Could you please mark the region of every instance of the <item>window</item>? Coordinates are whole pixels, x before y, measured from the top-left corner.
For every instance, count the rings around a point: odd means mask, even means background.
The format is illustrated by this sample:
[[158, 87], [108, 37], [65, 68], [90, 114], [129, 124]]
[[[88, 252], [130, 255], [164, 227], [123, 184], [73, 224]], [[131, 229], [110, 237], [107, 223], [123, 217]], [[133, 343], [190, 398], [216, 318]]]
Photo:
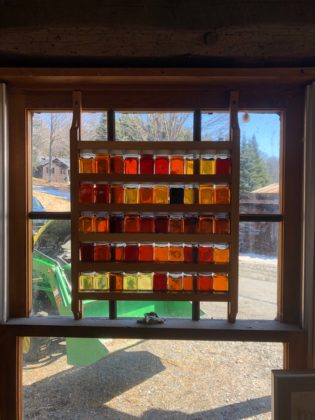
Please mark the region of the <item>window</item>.
[[[74, 335], [79, 336], [132, 336], [151, 338], [163, 337], [201, 339], [240, 340], [277, 341], [286, 343], [291, 352], [287, 352], [286, 365], [296, 366], [306, 359], [296, 357], [303, 347], [305, 334], [296, 327], [258, 321], [252, 324], [249, 320], [237, 322], [234, 329], [211, 320], [200, 321], [197, 325], [185, 320], [181, 322], [172, 319], [160, 328], [144, 328], [132, 321], [121, 323], [117, 321], [96, 321], [90, 325], [84, 320], [78, 324], [64, 317], [46, 320], [34, 318], [26, 321], [19, 318], [28, 317], [32, 309], [31, 294], [32, 227], [24, 220], [51, 220], [69, 223], [69, 183], [56, 186], [58, 197], [65, 199], [57, 210], [56, 200], [43, 204], [46, 212], [32, 212], [32, 191], [22, 183], [16, 184], [13, 180], [31, 179], [31, 163], [28, 159], [30, 148], [29, 138], [24, 142], [20, 141], [29, 130], [32, 113], [67, 113], [71, 117], [72, 102], [71, 97], [72, 88], [67, 87], [64, 91], [55, 91], [51, 87], [38, 91], [34, 88], [10, 91], [10, 103], [16, 104], [10, 108], [10, 200], [10, 237], [15, 239], [10, 241], [10, 295], [9, 306], [11, 318], [18, 318], [7, 327], [12, 332], [6, 342], [11, 351], [5, 358], [8, 362], [8, 366], [18, 368], [15, 362], [21, 347], [15, 338], [31, 334], [39, 336], [50, 335], [52, 330], [58, 336]], [[301, 312], [300, 298], [301, 294], [301, 254], [302, 164], [302, 145], [299, 141], [303, 134], [303, 118], [304, 88], [292, 85], [289, 90], [282, 85], [276, 86], [266, 82], [261, 86], [235, 82], [232, 88], [240, 92], [240, 112], [258, 113], [262, 111], [283, 114], [283, 144], [280, 152], [281, 192], [277, 213], [249, 213], [242, 216], [240, 223], [272, 223], [279, 226], [278, 231], [280, 246], [278, 298], [278, 319], [286, 323], [299, 324]], [[115, 130], [113, 122], [113, 110], [139, 112], [145, 103], [146, 110], [169, 110], [184, 113], [197, 109], [207, 113], [210, 119], [218, 117], [207, 112], [216, 109], [219, 114], [228, 111], [227, 87], [209, 85], [188, 87], [182, 78], [180, 88], [166, 84], [156, 85], [154, 89], [149, 86], [120, 86], [119, 91], [102, 87], [98, 90], [83, 90], [85, 112], [90, 112], [92, 121], [102, 121], [108, 138], [112, 137]], [[56, 257], [66, 259], [68, 246], [67, 239], [61, 244], [52, 239], [44, 245], [53, 250], [54, 244], [65, 251]], [[224, 141], [225, 130], [216, 130], [214, 134], [206, 131], [204, 137], [200, 136], [200, 142], [207, 141], [207, 136], [215, 136], [219, 142]], [[99, 139], [100, 133], [87, 133], [82, 139]], [[12, 381], [8, 387], [14, 396], [18, 385]], [[34, 192], [41, 191], [42, 185], [33, 185]], [[24, 156], [16, 166], [15, 155]]]

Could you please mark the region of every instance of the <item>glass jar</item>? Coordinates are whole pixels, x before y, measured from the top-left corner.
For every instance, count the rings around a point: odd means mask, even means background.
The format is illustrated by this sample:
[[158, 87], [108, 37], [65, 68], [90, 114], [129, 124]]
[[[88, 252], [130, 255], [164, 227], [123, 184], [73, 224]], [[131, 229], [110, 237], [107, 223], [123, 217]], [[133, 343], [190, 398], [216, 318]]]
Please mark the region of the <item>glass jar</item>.
[[171, 214], [169, 218], [169, 225], [168, 232], [171, 233], [183, 233], [184, 231], [184, 219], [182, 214]]
[[184, 204], [194, 204], [195, 202], [195, 187], [191, 185], [185, 185], [184, 190]]
[[153, 191], [153, 202], [156, 204], [168, 204], [169, 202], [169, 187], [165, 185], [155, 185]]
[[140, 156], [140, 174], [142, 174], [149, 175], [154, 173], [154, 159], [152, 154], [145, 154]]
[[175, 243], [177, 244], [171, 244], [169, 245], [168, 260], [171, 262], [184, 262], [184, 249], [183, 244]]
[[123, 213], [114, 213], [112, 214], [111, 215], [109, 221], [110, 232], [113, 233], [120, 233], [124, 232], [124, 218]]
[[124, 160], [122, 155], [112, 155], [110, 158], [110, 172], [113, 174], [123, 174], [124, 172]]
[[154, 273], [153, 278], [153, 290], [156, 291], [165, 291], [167, 288], [167, 275], [166, 273], [162, 273], [156, 272], [158, 273]]
[[227, 175], [231, 174], [232, 166], [232, 162], [230, 157], [222, 155], [221, 155], [217, 157], [216, 162], [216, 174], [221, 175]]
[[109, 288], [109, 273], [96, 273], [94, 277], [94, 285], [96, 290], [108, 290]]
[[213, 255], [214, 261], [214, 263], [220, 264], [224, 264], [229, 262], [230, 254], [230, 250], [228, 245], [226, 244], [216, 244], [214, 247]]
[[198, 218], [197, 214], [187, 214], [184, 218], [184, 233], [197, 233], [198, 229]]
[[124, 232], [129, 233], [136, 233], [140, 232], [140, 216], [136, 214], [129, 214], [124, 216]]
[[96, 217], [95, 218], [95, 231], [99, 233], [105, 233], [109, 232], [109, 217], [107, 213], [102, 213], [104, 214], [101, 214]]
[[157, 244], [154, 244], [154, 261], [157, 262], [167, 262], [168, 260], [168, 244], [166, 243], [161, 243]]
[[214, 203], [217, 204], [230, 204], [230, 189], [228, 185], [226, 184], [216, 184], [214, 190]]
[[80, 184], [79, 189], [79, 203], [84, 204], [94, 204], [94, 185], [92, 184], [87, 184], [83, 183], [85, 184]]
[[95, 158], [91, 156], [87, 156], [85, 157], [80, 157], [79, 162], [79, 169], [80, 173], [85, 173], [83, 174], [91, 173], [95, 173]]
[[153, 262], [153, 246], [152, 244], [148, 244], [144, 243], [139, 245], [139, 261]]
[[170, 156], [170, 174], [176, 174], [180, 175], [184, 174], [184, 166], [185, 168], [184, 161], [184, 157], [182, 156]]
[[190, 292], [194, 290], [193, 281], [194, 277], [193, 274], [189, 273], [183, 273], [183, 289], [184, 291], [188, 291]]
[[79, 231], [83, 233], [93, 233], [95, 230], [95, 217], [93, 216], [84, 215], [79, 218]]
[[194, 249], [193, 245], [189, 244], [184, 244], [184, 261], [185, 263], [189, 263], [194, 262]]
[[139, 193], [139, 200], [140, 204], [152, 204], [153, 202], [153, 185], [145, 184], [144, 184], [140, 186]]
[[230, 234], [230, 220], [228, 214], [220, 213], [218, 215], [217, 213], [214, 219], [214, 233], [217, 234]]
[[102, 204], [106, 204], [110, 203], [110, 186], [106, 184], [96, 184], [94, 190], [94, 202], [97, 203]]
[[93, 262], [94, 260], [94, 244], [92, 243], [81, 243], [79, 249], [80, 261], [85, 262]]
[[112, 251], [113, 259], [115, 262], [124, 261], [125, 259], [125, 244], [123, 243], [115, 243], [117, 244], [112, 244]]
[[79, 276], [79, 288], [84, 291], [87, 290], [94, 290], [94, 273], [81, 273]]
[[199, 233], [204, 233], [213, 234], [214, 232], [214, 217], [211, 213], [211, 215], [203, 215], [199, 216], [199, 223], [198, 227]]
[[125, 261], [133, 262], [137, 262], [139, 259], [139, 248], [138, 244], [126, 244], [125, 249]]
[[167, 284], [167, 289], [171, 291], [178, 291], [183, 290], [183, 273], [168, 273]]
[[229, 290], [229, 283], [227, 274], [219, 273], [215, 273], [213, 276], [213, 290], [216, 292], [228, 292]]
[[109, 174], [110, 172], [110, 158], [108, 154], [97, 154], [95, 159], [96, 173]]
[[211, 175], [215, 174], [215, 161], [214, 156], [210, 155], [202, 155], [200, 159], [200, 174], [203, 175]]
[[168, 233], [169, 219], [169, 217], [165, 214], [157, 214], [155, 218], [155, 233]]
[[111, 261], [111, 248], [109, 244], [103, 244], [99, 243], [94, 245], [94, 261], [98, 261], [103, 262]]
[[130, 291], [136, 291], [138, 288], [138, 278], [137, 273], [124, 273], [123, 276], [123, 290]]
[[154, 214], [142, 214], [140, 217], [140, 232], [143, 233], [154, 233], [155, 231], [155, 219], [153, 215]]
[[185, 174], [188, 175], [193, 175], [194, 173], [194, 167], [195, 163], [194, 156], [192, 155], [186, 155], [185, 158]]
[[123, 289], [123, 275], [122, 273], [114, 272], [113, 273], [109, 273], [110, 289], [112, 291], [122, 291]]
[[139, 160], [137, 155], [125, 155], [124, 158], [124, 170], [125, 174], [138, 174], [138, 166]]
[[197, 277], [197, 290], [199, 291], [206, 292], [213, 291], [213, 278], [212, 273], [199, 273]]
[[176, 186], [171, 186], [169, 196], [170, 194], [170, 204], [183, 204], [184, 202], [184, 186], [182, 185], [178, 185]]
[[130, 185], [132, 184], [125, 186], [125, 201], [124, 199], [125, 204], [138, 204], [139, 202], [139, 186], [137, 185]]
[[199, 204], [214, 204], [214, 186], [211, 184], [201, 184], [199, 187]]
[[198, 247], [198, 262], [201, 263], [213, 263], [214, 261], [214, 251], [213, 244], [199, 244]]
[[110, 187], [110, 200], [112, 204], [123, 204], [124, 202], [124, 186], [121, 184], [112, 184]]
[[153, 289], [153, 273], [138, 273], [138, 290], [141, 291], [152, 291]]
[[157, 155], [156, 157], [155, 155], [154, 166], [154, 173], [158, 175], [170, 174], [169, 173], [169, 157], [164, 155]]

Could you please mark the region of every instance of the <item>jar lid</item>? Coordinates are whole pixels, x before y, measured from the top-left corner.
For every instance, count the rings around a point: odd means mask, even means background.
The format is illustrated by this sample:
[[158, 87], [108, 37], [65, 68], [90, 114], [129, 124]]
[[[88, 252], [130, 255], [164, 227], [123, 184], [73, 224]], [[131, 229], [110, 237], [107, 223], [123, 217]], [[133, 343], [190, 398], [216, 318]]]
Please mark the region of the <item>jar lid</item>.
[[169, 272], [168, 274], [170, 274], [168, 275], [174, 278], [181, 278], [183, 275], [183, 273], [173, 273]]

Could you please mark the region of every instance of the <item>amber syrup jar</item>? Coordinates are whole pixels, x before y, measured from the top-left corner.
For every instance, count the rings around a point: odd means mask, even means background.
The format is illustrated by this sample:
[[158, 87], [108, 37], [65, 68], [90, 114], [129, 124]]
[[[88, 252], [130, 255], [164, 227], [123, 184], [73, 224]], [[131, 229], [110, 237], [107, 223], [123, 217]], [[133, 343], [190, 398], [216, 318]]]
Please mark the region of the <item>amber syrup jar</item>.
[[137, 214], [129, 214], [124, 216], [124, 232], [129, 233], [136, 233], [140, 232], [140, 216]]
[[140, 174], [149, 175], [154, 173], [154, 160], [153, 155], [149, 154], [145, 154], [140, 156]]
[[157, 155], [155, 156], [154, 165], [154, 173], [158, 175], [162, 175], [169, 174], [169, 157], [165, 155]]
[[98, 261], [103, 262], [111, 261], [111, 249], [110, 244], [95, 244], [94, 247], [94, 261]]
[[198, 247], [198, 262], [201, 263], [213, 263], [214, 261], [214, 251], [213, 244], [199, 244]]
[[151, 262], [153, 261], [154, 249], [153, 244], [149, 243], [143, 243], [139, 245], [139, 261]]
[[110, 158], [108, 154], [97, 154], [95, 160], [95, 165], [96, 173], [107, 174], [111, 173], [110, 172]]
[[155, 219], [153, 214], [142, 214], [140, 217], [140, 232], [143, 233], [154, 233], [155, 231]]
[[169, 223], [168, 232], [171, 233], [183, 233], [184, 231], [184, 219], [182, 214], [173, 214], [169, 216]]
[[82, 215], [79, 219], [79, 231], [83, 233], [93, 233], [95, 230], [95, 217], [91, 215]]
[[123, 174], [124, 172], [124, 160], [122, 155], [112, 155], [110, 158], [110, 172], [113, 174]]
[[227, 274], [219, 273], [214, 273], [213, 278], [213, 290], [216, 292], [228, 292], [229, 290], [229, 283]]
[[209, 292], [213, 291], [213, 278], [212, 273], [199, 273], [197, 276], [197, 290], [203, 292]]
[[87, 184], [83, 183], [85, 184], [80, 184], [79, 191], [79, 203], [84, 204], [94, 204], [94, 185], [92, 184]]
[[182, 291], [183, 289], [183, 273], [168, 273], [167, 284], [167, 290], [172, 291]]
[[85, 262], [93, 262], [94, 260], [94, 243], [81, 243], [80, 246], [79, 251], [80, 261]]
[[94, 188], [94, 202], [100, 204], [106, 204], [110, 203], [110, 186], [106, 184], [96, 184]]
[[154, 261], [157, 262], [167, 262], [168, 260], [168, 244], [166, 243], [161, 243], [157, 244], [154, 244]]
[[102, 213], [95, 217], [95, 231], [99, 233], [105, 233], [109, 232], [109, 218], [108, 213]]
[[128, 155], [124, 156], [124, 173], [127, 174], [138, 174], [138, 172], [139, 160], [137, 155]]

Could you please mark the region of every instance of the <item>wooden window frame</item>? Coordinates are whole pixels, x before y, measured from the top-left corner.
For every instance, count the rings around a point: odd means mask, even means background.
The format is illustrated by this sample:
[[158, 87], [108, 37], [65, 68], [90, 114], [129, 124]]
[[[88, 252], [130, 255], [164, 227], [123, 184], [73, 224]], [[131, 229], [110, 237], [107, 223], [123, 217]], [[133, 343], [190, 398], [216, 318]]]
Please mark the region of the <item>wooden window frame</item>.
[[[6, 343], [0, 349], [4, 367], [4, 374], [0, 381], [0, 412], [6, 418], [21, 417], [21, 371], [22, 367], [21, 336], [125, 337], [142, 338], [278, 342], [283, 342], [285, 351], [284, 366], [292, 368], [306, 368], [306, 346], [307, 332], [301, 327], [302, 309], [302, 233], [303, 151], [304, 106], [305, 86], [315, 75], [283, 69], [251, 70], [178, 69], [88, 70], [59, 69], [55, 70], [0, 69], [0, 76], [8, 83], [9, 119], [9, 176], [10, 180], [9, 207], [9, 320], [0, 326], [0, 343]], [[149, 109], [171, 109], [182, 110], [195, 108], [206, 109], [228, 109], [230, 90], [240, 91], [240, 109], [249, 110], [279, 111], [284, 113], [283, 128], [284, 143], [282, 152], [284, 156], [282, 168], [283, 184], [281, 208], [284, 209], [280, 233], [282, 274], [279, 285], [278, 321], [238, 321], [232, 326], [226, 321], [203, 321], [169, 320], [165, 325], [148, 327], [136, 325], [135, 320], [96, 320], [86, 319], [77, 321], [67, 318], [29, 318], [31, 307], [31, 265], [30, 257], [31, 241], [31, 226], [28, 218], [32, 194], [29, 180], [31, 175], [30, 146], [26, 140], [30, 137], [29, 110], [72, 110], [72, 90], [79, 90], [86, 94], [83, 105], [85, 109], [141, 109], [144, 102]]]

